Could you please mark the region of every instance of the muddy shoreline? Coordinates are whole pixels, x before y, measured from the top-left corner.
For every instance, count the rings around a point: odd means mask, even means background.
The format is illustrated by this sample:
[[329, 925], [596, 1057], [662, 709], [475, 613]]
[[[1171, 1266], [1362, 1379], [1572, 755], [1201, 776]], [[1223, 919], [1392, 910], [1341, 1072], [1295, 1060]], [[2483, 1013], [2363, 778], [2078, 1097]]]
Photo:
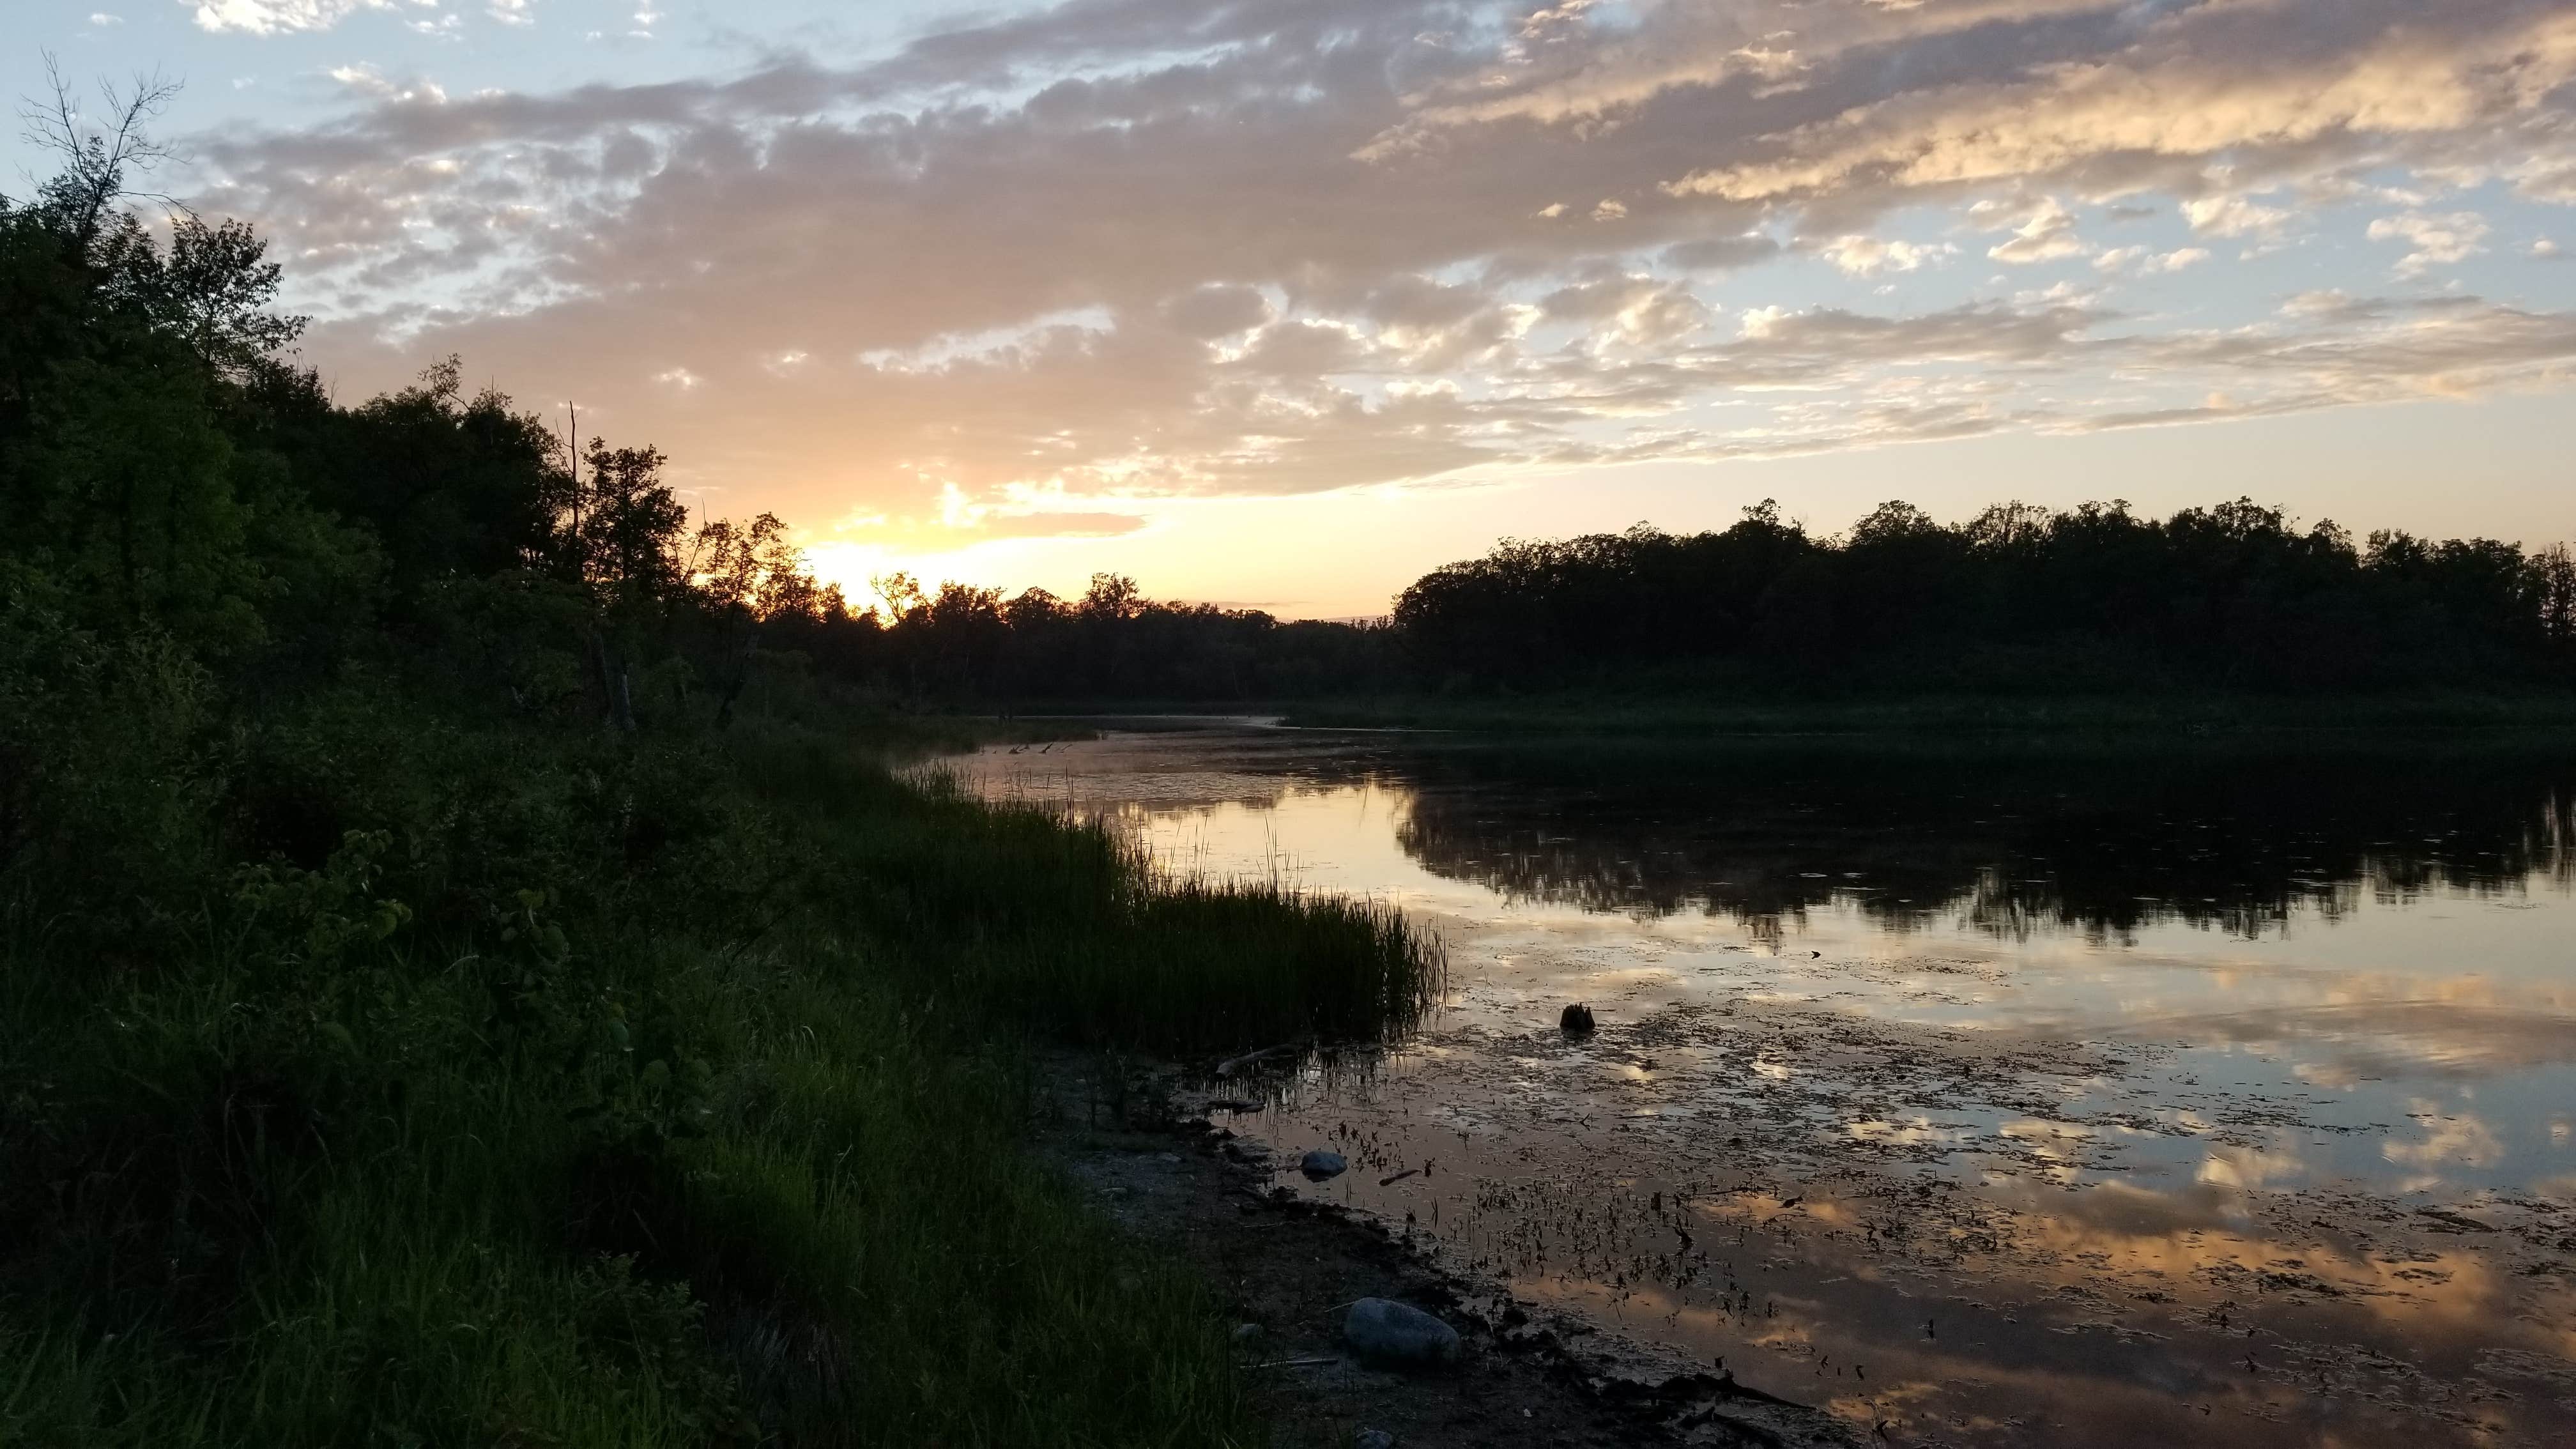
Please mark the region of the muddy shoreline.
[[[1039, 1139], [1042, 1151], [1123, 1228], [1189, 1262], [1223, 1293], [1236, 1323], [1248, 1385], [1283, 1449], [1354, 1444], [1366, 1429], [1389, 1433], [1395, 1446], [1522, 1449], [1550, 1446], [1856, 1446], [1867, 1437], [1829, 1414], [1734, 1382], [1732, 1375], [1606, 1331], [1576, 1315], [1516, 1297], [1498, 1280], [1444, 1263], [1431, 1238], [1368, 1214], [1278, 1188], [1261, 1144], [1212, 1121], [1206, 1097], [1179, 1067], [1066, 1059], [1050, 1064]], [[1454, 1370], [1414, 1373], [1363, 1367], [1336, 1336], [1337, 1311], [1361, 1297], [1388, 1297], [1433, 1312], [1460, 1332], [1467, 1352]]]

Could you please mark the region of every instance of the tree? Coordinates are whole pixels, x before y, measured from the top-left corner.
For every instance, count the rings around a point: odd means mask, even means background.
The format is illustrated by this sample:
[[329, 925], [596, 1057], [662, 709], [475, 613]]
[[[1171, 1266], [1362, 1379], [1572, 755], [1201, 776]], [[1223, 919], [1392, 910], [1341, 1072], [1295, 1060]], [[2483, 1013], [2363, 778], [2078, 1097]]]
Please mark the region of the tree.
[[21, 103], [22, 139], [57, 158], [62, 169], [40, 189], [41, 205], [55, 214], [64, 243], [83, 256], [98, 238], [120, 202], [130, 199], [157, 201], [174, 211], [185, 210], [163, 193], [131, 191], [127, 181], [132, 172], [151, 170], [176, 156], [176, 150], [151, 136], [147, 127], [177, 95], [179, 86], [156, 75], [137, 75], [122, 92], [103, 79], [99, 85], [108, 121], [96, 125], [86, 118], [51, 51], [44, 54], [50, 98]]
[[594, 437], [583, 459], [591, 472], [580, 499], [576, 544], [582, 575], [615, 606], [638, 609], [673, 594], [680, 582], [681, 562], [677, 546], [687, 523], [687, 508], [659, 475], [667, 458], [653, 447], [613, 448]]
[[1144, 598], [1134, 579], [1123, 575], [1103, 572], [1093, 574], [1078, 610], [1086, 618], [1096, 620], [1124, 620], [1134, 618], [1144, 606]]
[[280, 285], [282, 266], [265, 260], [266, 244], [247, 224], [231, 218], [211, 227], [193, 214], [174, 217], [167, 251], [151, 247], [139, 227], [120, 232], [114, 243], [121, 254], [131, 248], [132, 262], [109, 270], [113, 284], [129, 293], [132, 305], [167, 334], [183, 342], [216, 374], [235, 382], [246, 380], [300, 336], [309, 318], [269, 311]]
[[572, 546], [579, 576], [590, 592], [593, 607], [592, 652], [611, 728], [630, 733], [636, 726], [632, 705], [632, 661], [648, 636], [659, 633], [665, 608], [681, 591], [684, 580], [678, 544], [687, 519], [686, 508], [659, 474], [666, 457], [653, 447], [610, 448], [603, 439], [592, 438], [584, 459], [590, 475], [577, 491]]
[[461, 362], [451, 355], [425, 368], [414, 385], [343, 411], [311, 398], [288, 423], [279, 443], [327, 506], [373, 530], [388, 557], [394, 605], [399, 615], [415, 612], [426, 592], [457, 578], [489, 576], [517, 568], [543, 568], [578, 583], [580, 543], [571, 527], [577, 484], [561, 459], [559, 443], [539, 418], [515, 411], [511, 398], [490, 388], [469, 398], [464, 394]]
[[174, 89], [145, 78], [125, 94], [106, 87], [111, 122], [88, 126], [56, 69], [51, 103], [23, 108], [29, 139], [56, 152], [63, 169], [29, 202], [0, 204], [0, 503], [0, 548], [55, 575], [80, 619], [97, 628], [167, 627], [202, 645], [232, 651], [262, 640], [264, 607], [296, 585], [309, 595], [336, 593], [373, 569], [363, 544], [316, 513], [272, 456], [231, 429], [246, 378], [280, 373], [274, 354], [299, 332], [303, 319], [271, 313], [279, 273], [249, 229], [231, 221], [215, 227], [177, 210], [166, 249], [130, 209], [129, 173], [170, 154], [144, 129]]
[[837, 589], [820, 587], [806, 567], [804, 557], [789, 539], [785, 525], [773, 514], [761, 513], [747, 527], [718, 519], [700, 527], [687, 571], [714, 622], [719, 639], [717, 725], [730, 725], [735, 704], [747, 683], [766, 626], [792, 619], [815, 621], [836, 615], [846, 617], [846, 606]]

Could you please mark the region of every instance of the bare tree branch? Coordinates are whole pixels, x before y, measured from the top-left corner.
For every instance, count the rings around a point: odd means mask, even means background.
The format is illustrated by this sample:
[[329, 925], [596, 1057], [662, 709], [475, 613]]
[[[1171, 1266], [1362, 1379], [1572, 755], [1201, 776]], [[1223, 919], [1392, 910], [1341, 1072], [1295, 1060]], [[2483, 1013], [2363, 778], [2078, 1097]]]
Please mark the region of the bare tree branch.
[[24, 100], [19, 109], [24, 141], [57, 155], [63, 172], [44, 185], [67, 210], [77, 236], [91, 239], [110, 208], [122, 200], [149, 201], [178, 214], [194, 216], [187, 206], [165, 193], [134, 189], [128, 177], [184, 158], [176, 147], [151, 135], [147, 127], [177, 96], [181, 86], [157, 73], [136, 73], [122, 90], [103, 76], [98, 83], [107, 121], [94, 125], [84, 113], [53, 52], [44, 53], [50, 98]]

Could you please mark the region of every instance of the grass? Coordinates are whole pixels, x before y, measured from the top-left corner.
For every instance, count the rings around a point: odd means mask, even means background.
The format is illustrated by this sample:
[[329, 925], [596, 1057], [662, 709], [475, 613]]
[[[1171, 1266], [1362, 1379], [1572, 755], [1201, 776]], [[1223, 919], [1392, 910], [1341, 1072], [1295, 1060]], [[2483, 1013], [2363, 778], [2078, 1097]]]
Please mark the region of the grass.
[[1064, 1041], [1175, 1053], [1218, 1052], [1293, 1038], [1371, 1039], [1407, 1028], [1436, 998], [1443, 978], [1440, 949], [1390, 908], [1273, 884], [1166, 877], [1142, 851], [1105, 830], [1032, 805], [987, 805], [939, 778], [894, 782], [876, 770], [849, 770], [825, 741], [799, 737], [752, 746], [747, 773], [764, 797], [800, 814], [838, 873], [825, 886], [854, 917], [885, 938], [950, 943], [943, 952], [906, 954], [896, 964], [926, 1001], [952, 1000], [983, 1018], [1015, 1020]]
[[[353, 695], [306, 711], [128, 790], [176, 821], [153, 870], [98, 889], [145, 901], [110, 918], [74, 889], [85, 836], [77, 810], [7, 862], [0, 1012], [0, 1443], [178, 1445], [1230, 1445], [1259, 1443], [1209, 1288], [1100, 1220], [1023, 1148], [1036, 1095], [1024, 1042], [1036, 1037], [1156, 1051], [1215, 1051], [1400, 1030], [1437, 990], [1438, 950], [1387, 911], [1271, 889], [1168, 880], [1103, 832], [895, 780], [847, 736], [755, 720], [732, 734], [632, 744], [422, 717], [395, 699]], [[89, 828], [129, 834], [150, 812], [128, 800]], [[298, 865], [294, 845], [319, 831], [339, 844]]]

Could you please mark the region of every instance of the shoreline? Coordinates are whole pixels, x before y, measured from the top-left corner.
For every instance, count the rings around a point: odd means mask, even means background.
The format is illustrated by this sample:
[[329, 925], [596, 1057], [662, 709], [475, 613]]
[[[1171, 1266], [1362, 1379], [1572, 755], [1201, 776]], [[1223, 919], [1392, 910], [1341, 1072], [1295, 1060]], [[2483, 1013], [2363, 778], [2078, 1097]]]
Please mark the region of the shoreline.
[[[1272, 1173], [1259, 1145], [1212, 1121], [1211, 1093], [1176, 1063], [1117, 1063], [1056, 1053], [1043, 1060], [1046, 1095], [1035, 1152], [1079, 1186], [1089, 1205], [1132, 1235], [1204, 1276], [1234, 1316], [1245, 1391], [1284, 1449], [1346, 1445], [1371, 1428], [1390, 1434], [1397, 1449], [1562, 1449], [1566, 1446], [1859, 1446], [1865, 1432], [1821, 1410], [1772, 1396], [1567, 1312], [1514, 1296], [1506, 1283], [1443, 1262], [1432, 1240], [1392, 1226], [1363, 1210], [1314, 1201], [1270, 1184]], [[1335, 1337], [1330, 1312], [1361, 1296], [1388, 1297], [1434, 1312], [1459, 1331], [1466, 1350], [1460, 1365], [1439, 1373], [1409, 1373], [1363, 1367]]]
[[2414, 733], [2467, 738], [2576, 731], [2576, 696], [2465, 696], [2302, 699], [2221, 695], [2078, 696], [1932, 695], [1880, 699], [1748, 701], [1610, 696], [1509, 699], [1395, 698], [1278, 706], [1290, 727], [1404, 729], [1499, 735], [1782, 738], [1899, 738], [1921, 734], [2096, 740], [2108, 744], [2178, 745], [2198, 742], [2279, 738], [2373, 740]]
[[2374, 743], [2410, 739], [2476, 742], [2576, 735], [2576, 694], [2317, 697], [2202, 694], [2083, 695], [2077, 696], [1977, 694], [1758, 700], [1611, 694], [1488, 696], [1395, 695], [1305, 699], [1195, 700], [1072, 700], [1002, 706], [986, 701], [910, 718], [954, 726], [939, 748], [971, 748], [994, 740], [1061, 740], [1086, 729], [1129, 727], [1146, 733], [1214, 727], [1516, 739], [1615, 739], [1750, 742], [1917, 741], [1926, 737], [1959, 744], [2039, 743], [2168, 748], [2266, 742]]

